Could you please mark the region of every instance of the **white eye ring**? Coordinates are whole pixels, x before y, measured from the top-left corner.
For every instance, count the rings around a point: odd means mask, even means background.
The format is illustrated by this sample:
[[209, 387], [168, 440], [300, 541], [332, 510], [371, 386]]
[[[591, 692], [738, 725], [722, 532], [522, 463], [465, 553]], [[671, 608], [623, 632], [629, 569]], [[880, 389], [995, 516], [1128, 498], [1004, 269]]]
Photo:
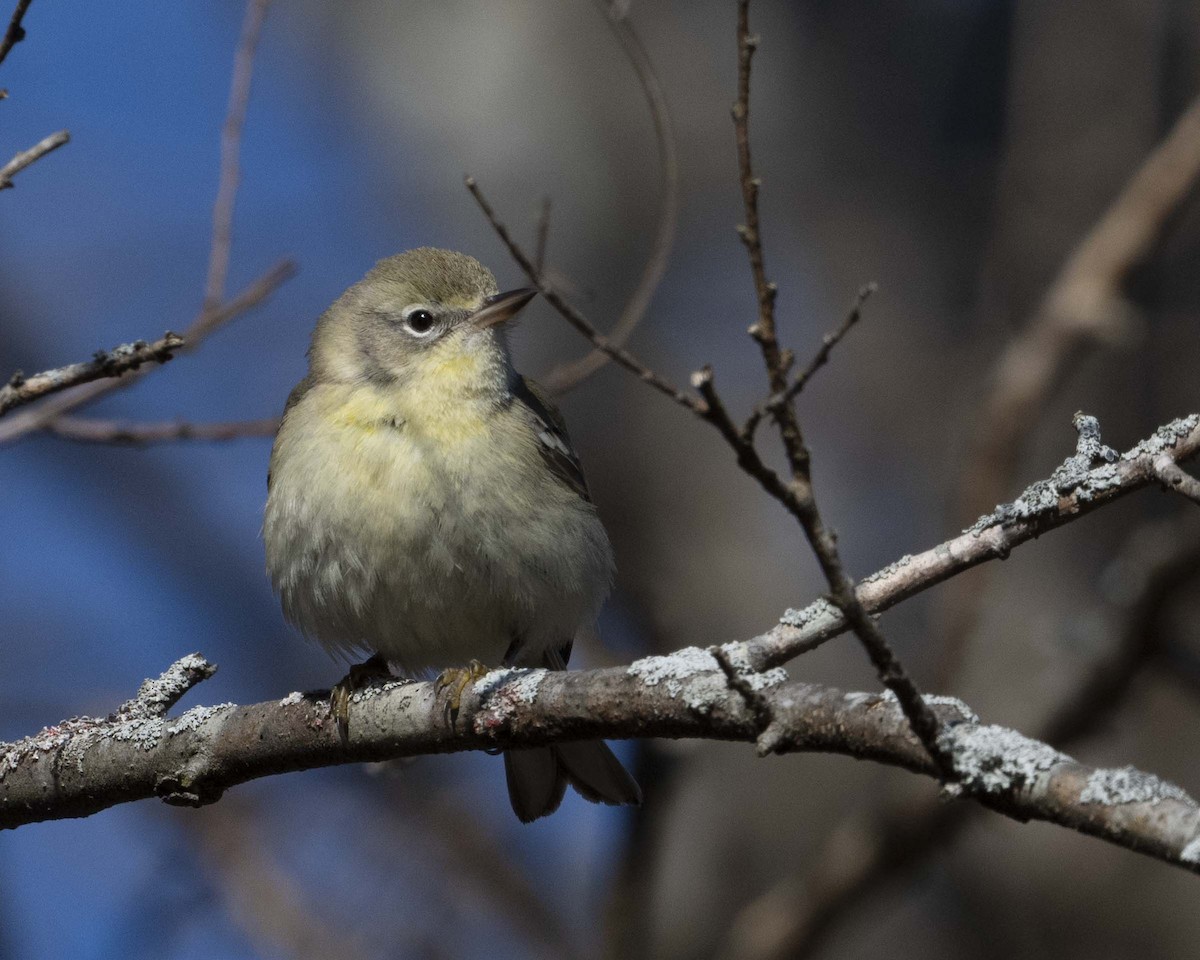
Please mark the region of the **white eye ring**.
[[407, 307], [402, 311], [402, 318], [405, 329], [414, 336], [421, 337], [428, 337], [436, 331], [436, 319], [431, 309], [426, 304], [415, 304]]

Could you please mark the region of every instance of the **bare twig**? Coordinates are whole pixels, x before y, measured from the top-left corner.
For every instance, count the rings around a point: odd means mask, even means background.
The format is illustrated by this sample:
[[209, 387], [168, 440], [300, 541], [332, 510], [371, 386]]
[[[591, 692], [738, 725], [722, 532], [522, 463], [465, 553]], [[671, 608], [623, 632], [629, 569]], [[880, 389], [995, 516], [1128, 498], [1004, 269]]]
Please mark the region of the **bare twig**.
[[70, 141], [70, 135], [68, 131], [62, 130], [48, 136], [27, 150], [18, 153], [0, 169], [0, 189], [7, 189], [13, 187], [12, 177], [49, 153]]
[[[633, 68], [643, 91], [653, 125], [660, 167], [660, 209], [650, 252], [635, 289], [608, 335], [608, 342], [618, 346], [625, 344], [645, 315], [665, 272], [674, 240], [679, 213], [679, 163], [670, 114], [665, 95], [650, 58], [628, 19], [628, 7], [611, 0], [594, 0], [596, 6], [604, 14], [612, 32]], [[611, 357], [606, 351], [596, 349], [580, 359], [552, 369], [543, 379], [544, 386], [553, 393], [562, 394], [577, 386], [603, 366]], [[535, 261], [541, 274], [542, 260], [541, 255]]]
[[48, 425], [47, 430], [58, 437], [86, 443], [122, 444], [138, 446], [179, 441], [223, 442], [241, 438], [274, 436], [278, 428], [280, 417], [274, 417], [252, 420], [209, 423], [182, 421], [148, 422], [112, 420], [84, 417], [60, 416]]
[[779, 348], [775, 326], [774, 311], [777, 289], [766, 277], [758, 209], [758, 194], [761, 181], [754, 174], [750, 150], [749, 127], [751, 62], [760, 40], [749, 32], [749, 0], [737, 0], [737, 38], [738, 52], [737, 97], [732, 110], [745, 221], [737, 229], [749, 256], [758, 306], [758, 319], [750, 329], [751, 336], [759, 343], [768, 373], [772, 395], [784, 392], [787, 386], [786, 378], [791, 357]]
[[217, 667], [198, 654], [190, 654], [178, 660], [158, 677], [143, 681], [135, 697], [121, 705], [114, 715], [118, 720], [127, 721], [164, 717], [174, 705], [194, 687], [215, 674]]
[[[1179, 463], [1200, 454], [1200, 414], [1193, 413], [1163, 426], [1120, 456], [1118, 460], [1086, 469], [1072, 456], [1052, 477], [1032, 484], [1018, 500], [998, 507], [960, 535], [919, 554], [907, 556], [861, 580], [855, 593], [866, 610], [875, 614], [986, 561], [1008, 557], [1012, 548], [1090, 513], [1127, 494], [1158, 482], [1153, 463], [1163, 455]], [[761, 670], [781, 664], [815, 648], [848, 629], [847, 619], [827, 601], [818, 601], [801, 610], [789, 611], [775, 628], [747, 642], [745, 655], [754, 669]]]
[[[348, 742], [328, 719], [328, 700], [297, 694], [266, 703], [195, 708], [174, 719], [74, 719], [0, 750], [0, 829], [48, 819], [88, 815], [118, 803], [155, 796], [177, 805], [202, 805], [216, 801], [227, 788], [257, 777], [317, 767], [422, 754], [537, 745], [582, 739], [659, 736], [755, 740], [758, 722], [708, 653], [691, 647], [666, 657], [649, 657], [624, 668], [569, 672], [518, 670], [494, 671], [464, 691], [456, 725], [446, 724], [443, 698], [433, 684], [395, 681], [356, 693]], [[1047, 820], [1200, 874], [1200, 807], [1180, 788], [1133, 769], [1097, 770], [1008, 729], [982, 725], [962, 702], [937, 697], [928, 704], [936, 712], [966, 795], [1015, 818]], [[938, 772], [905, 716], [887, 696], [855, 694], [772, 675], [761, 684], [781, 733], [778, 750], [838, 752], [929, 774]]]
[[839, 327], [823, 336], [821, 348], [816, 352], [809, 363], [782, 394], [775, 394], [756, 406], [742, 428], [742, 436], [748, 442], [753, 441], [755, 432], [762, 419], [769, 414], [774, 414], [791, 402], [803, 391], [815, 373], [829, 361], [832, 351], [861, 318], [862, 310], [866, 302], [877, 290], [877, 285], [872, 282], [860, 288], [854, 302]]
[[98, 351], [91, 360], [45, 371], [26, 378], [19, 373], [13, 375], [6, 386], [0, 388], [0, 417], [15, 407], [37, 400], [44, 396], [105, 378], [116, 378], [147, 363], [166, 363], [184, 344], [184, 339], [169, 331], [160, 340], [150, 343], [139, 341], [119, 346], [109, 351]]
[[599, 332], [595, 326], [550, 286], [545, 281], [538, 272], [533, 261], [498, 218], [473, 177], [467, 176], [464, 183], [498, 236], [529, 280], [552, 306], [579, 332], [599, 350], [605, 353], [618, 364], [683, 407], [700, 416], [704, 416], [704, 404], [697, 398], [686, 393], [652, 370], [627, 350]]
[[25, 38], [26, 34], [22, 21], [33, 0], [18, 0], [17, 4], [3, 37], [0, 41], [0, 64], [4, 61], [13, 47]]
[[221, 154], [218, 190], [214, 205], [212, 239], [202, 312], [207, 314], [217, 312], [224, 300], [231, 252], [233, 215], [240, 178], [240, 150], [251, 86], [255, 56], [263, 25], [271, 0], [248, 0], [232, 74], [226, 115], [221, 134]]
[[552, 204], [550, 197], [544, 197], [541, 206], [537, 222], [533, 260], [533, 266], [539, 276], [545, 271]]
[[[775, 320], [776, 285], [766, 277], [758, 203], [760, 181], [753, 169], [750, 149], [749, 128], [751, 64], [759, 39], [749, 33], [749, 0], [739, 0], [737, 9], [738, 93], [732, 110], [745, 221], [737, 228], [747, 250], [758, 303], [758, 319], [749, 331], [760, 347], [771, 393], [781, 398], [771, 409], [792, 474], [785, 499], [780, 499], [796, 517], [831, 589], [830, 600], [841, 612], [862, 644], [882, 683], [895, 694], [917, 737], [925, 746], [944, 778], [953, 779], [955, 775], [950, 749], [939, 738], [939, 723], [874, 620], [868, 614], [856, 595], [853, 581], [842, 564], [834, 537], [822, 519], [813, 490], [810, 456], [787, 382], [794, 355], [779, 346]], [[737, 454], [744, 470], [750, 461], [745, 448], [752, 447], [753, 415], [735, 441], [722, 429]], [[716, 405], [710, 375], [707, 392], [701, 391], [711, 409]], [[816, 356], [814, 370], [826, 360], [832, 343]], [[852, 311], [845, 330], [857, 319]]]
[[[34, 431], [47, 429], [55, 418], [112, 391], [135, 382], [146, 371], [141, 371], [116, 380], [103, 380], [81, 386], [49, 399], [34, 409], [21, 412], [5, 419], [0, 425], [0, 445], [16, 440]], [[288, 279], [295, 274], [295, 264], [288, 259], [274, 266], [216, 312], [207, 315], [202, 312], [183, 334], [185, 345], [182, 352], [190, 352], [217, 328], [264, 302]]]
[[1161, 481], [1164, 487], [1180, 494], [1200, 506], [1200, 481], [1182, 469], [1178, 464], [1168, 457], [1162, 457], [1155, 460], [1153, 466], [1156, 477]]

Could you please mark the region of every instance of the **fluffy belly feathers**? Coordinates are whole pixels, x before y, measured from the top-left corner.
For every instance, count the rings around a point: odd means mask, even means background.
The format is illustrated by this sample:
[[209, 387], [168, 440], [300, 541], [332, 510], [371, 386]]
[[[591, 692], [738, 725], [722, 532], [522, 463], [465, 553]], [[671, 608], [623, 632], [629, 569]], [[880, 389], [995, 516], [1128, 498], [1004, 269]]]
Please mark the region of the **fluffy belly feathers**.
[[594, 508], [555, 478], [541, 461], [534, 434], [506, 408], [470, 423], [440, 420], [438, 436], [380, 420], [301, 425], [303, 420], [322, 415], [319, 405], [304, 401], [287, 418], [275, 445], [288, 447], [283, 469], [274, 466], [264, 525], [268, 570], [289, 620], [332, 652], [371, 650], [410, 672], [464, 664], [472, 658], [496, 665], [516, 640], [522, 663], [539, 663], [544, 650], [563, 645], [595, 618], [608, 591], [612, 570], [611, 549]]

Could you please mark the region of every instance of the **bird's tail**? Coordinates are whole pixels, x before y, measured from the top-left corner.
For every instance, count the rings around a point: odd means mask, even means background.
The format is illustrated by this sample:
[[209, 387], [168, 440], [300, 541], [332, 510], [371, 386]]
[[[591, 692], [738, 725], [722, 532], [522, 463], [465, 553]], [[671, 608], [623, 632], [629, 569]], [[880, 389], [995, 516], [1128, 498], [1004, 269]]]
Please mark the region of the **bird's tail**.
[[513, 749], [504, 752], [505, 771], [511, 805], [518, 818], [527, 823], [554, 812], [560, 804], [568, 782], [586, 800], [613, 805], [640, 805], [641, 789], [603, 741], [583, 741], [557, 744], [551, 746]]

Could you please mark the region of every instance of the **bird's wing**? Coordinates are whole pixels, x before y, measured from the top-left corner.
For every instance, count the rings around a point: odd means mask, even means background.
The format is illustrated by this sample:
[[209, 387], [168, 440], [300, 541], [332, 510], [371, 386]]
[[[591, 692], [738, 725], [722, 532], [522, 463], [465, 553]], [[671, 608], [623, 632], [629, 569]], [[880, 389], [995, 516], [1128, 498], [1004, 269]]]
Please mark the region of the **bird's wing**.
[[[310, 375], [302, 379], [290, 393], [285, 406], [283, 417], [286, 417], [288, 413], [309, 391], [315, 384]], [[272, 478], [272, 471], [269, 466], [267, 477], [267, 487], [269, 492], [271, 488]], [[274, 449], [273, 447], [271, 460], [274, 461]]]
[[531, 414], [538, 434], [539, 448], [545, 463], [552, 473], [584, 499], [592, 502], [579, 460], [571, 444], [563, 418], [540, 386], [525, 377], [518, 376], [512, 392], [515, 401], [522, 404]]

